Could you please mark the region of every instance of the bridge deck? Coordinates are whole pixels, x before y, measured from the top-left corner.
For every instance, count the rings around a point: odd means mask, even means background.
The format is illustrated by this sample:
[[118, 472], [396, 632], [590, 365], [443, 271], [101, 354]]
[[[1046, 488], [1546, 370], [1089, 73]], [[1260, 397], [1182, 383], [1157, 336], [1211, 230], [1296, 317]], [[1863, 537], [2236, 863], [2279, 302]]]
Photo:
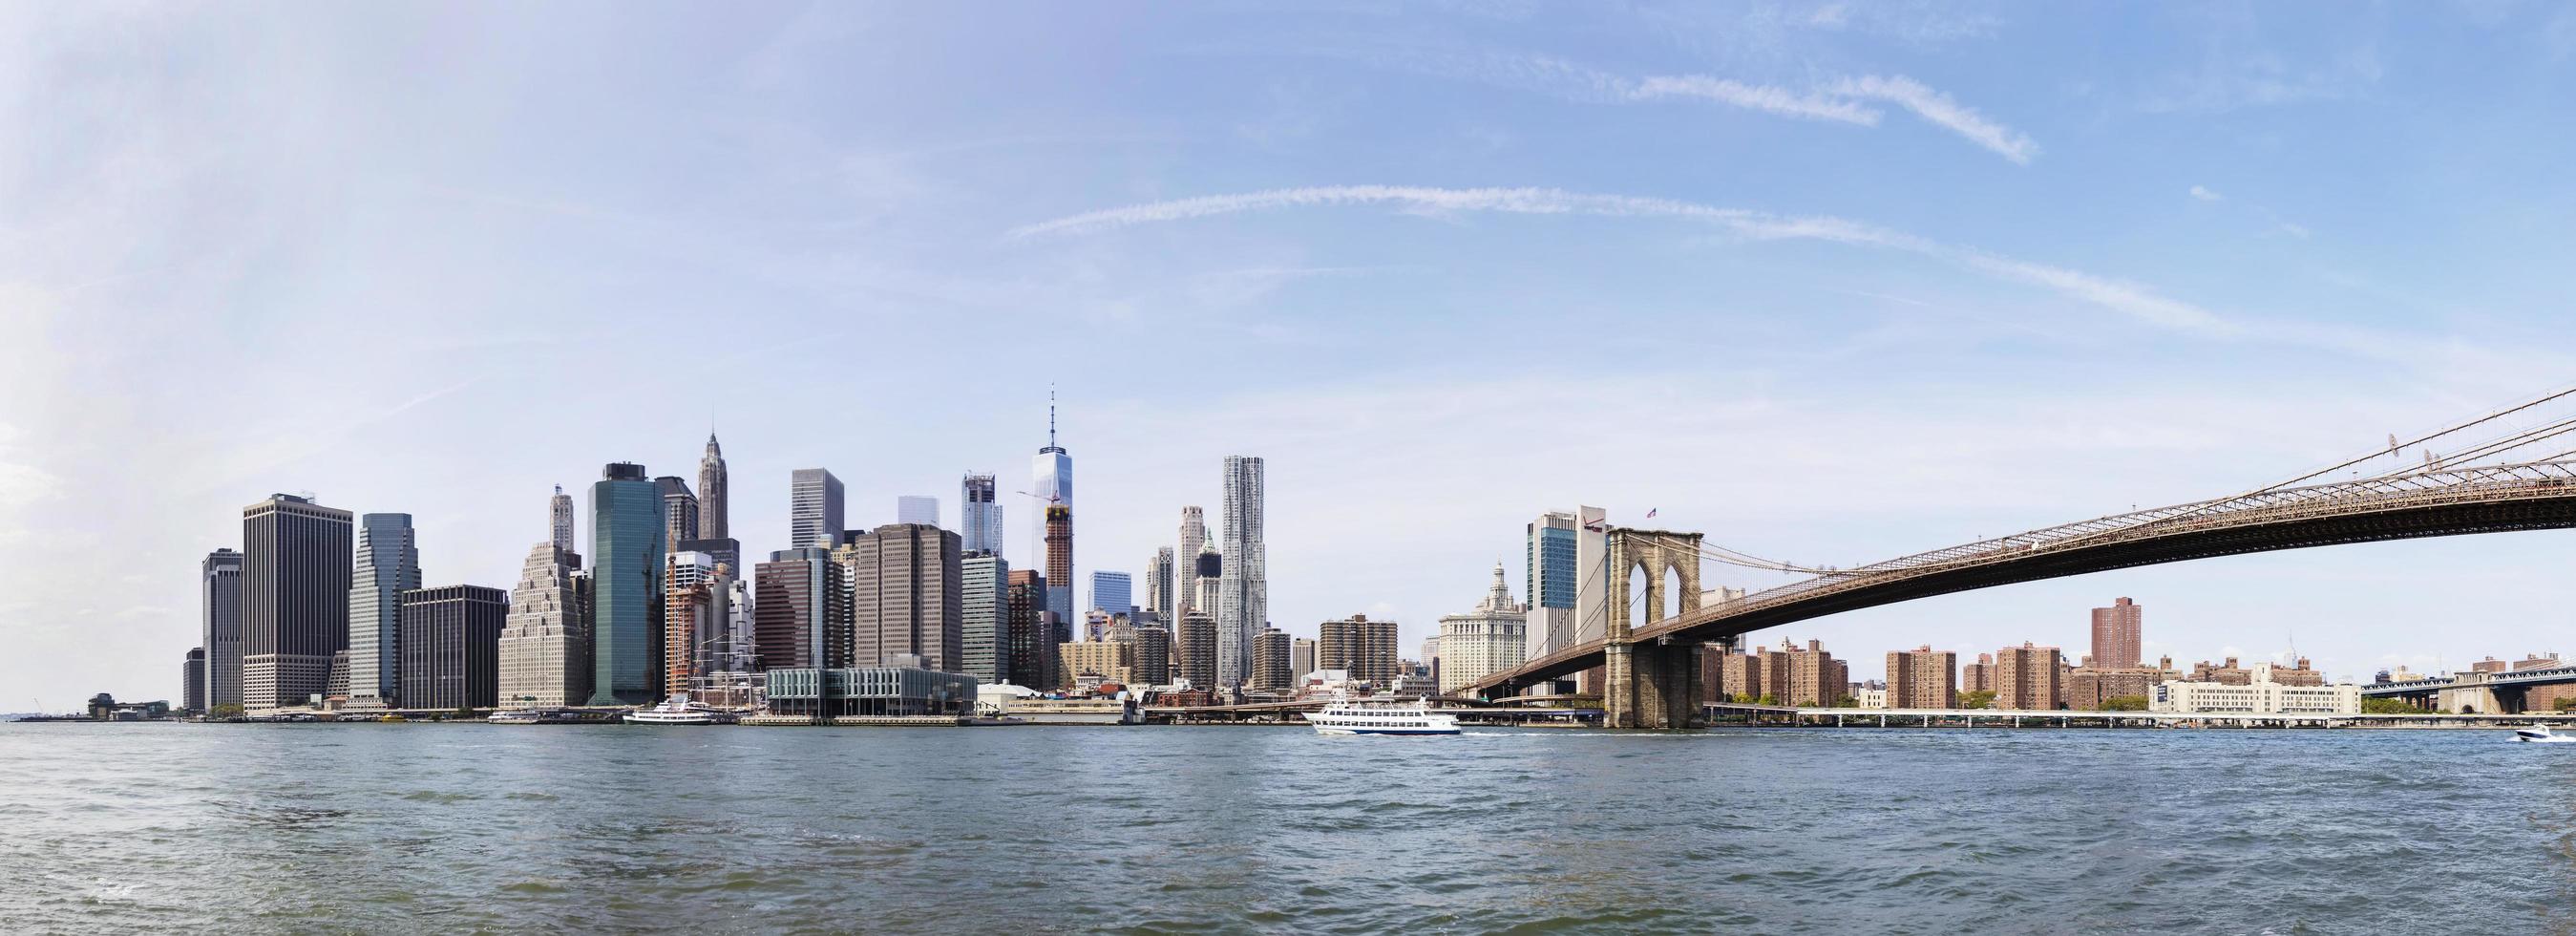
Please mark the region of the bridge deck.
[[[1731, 638], [1751, 631], [1851, 610], [1994, 586], [2123, 568], [2255, 552], [2447, 535], [2576, 527], [2576, 462], [2553, 461], [2439, 470], [2314, 486], [2282, 489], [2109, 516], [1931, 551], [1849, 570], [1837, 570], [1655, 622], [1628, 635], [1635, 642], [1695, 642]], [[1601, 665], [1607, 640], [1595, 639], [1485, 678], [1461, 691], [1491, 694]]]

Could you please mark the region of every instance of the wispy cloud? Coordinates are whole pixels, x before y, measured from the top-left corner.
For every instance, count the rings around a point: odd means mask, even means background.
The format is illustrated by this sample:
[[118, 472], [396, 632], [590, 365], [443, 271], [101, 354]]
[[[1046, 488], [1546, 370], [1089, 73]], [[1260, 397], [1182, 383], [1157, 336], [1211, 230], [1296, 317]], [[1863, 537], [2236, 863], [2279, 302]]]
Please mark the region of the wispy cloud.
[[1543, 94], [1586, 103], [1639, 103], [1670, 99], [1695, 100], [1786, 117], [1877, 127], [1885, 114], [1871, 102], [1897, 105], [2017, 164], [2027, 165], [2039, 152], [2038, 144], [2025, 134], [1993, 120], [1940, 91], [1905, 75], [1868, 75], [1837, 78], [1803, 89], [1702, 74], [1636, 76], [1608, 71], [1558, 57], [1521, 54], [1499, 50], [1409, 46], [1307, 49], [1308, 54], [1355, 60], [1377, 66]]
[[1576, 193], [1549, 188], [1446, 188], [1364, 185], [1289, 189], [1191, 198], [1106, 209], [1020, 226], [1007, 233], [1014, 239], [1095, 232], [1137, 225], [1283, 208], [1379, 204], [1425, 213], [1480, 212], [1519, 214], [1676, 218], [1716, 224], [1740, 236], [1761, 240], [1814, 240], [1898, 250], [1928, 257], [2002, 280], [2037, 286], [2157, 327], [2209, 335], [2236, 335], [2241, 327], [2200, 306], [2156, 294], [2145, 287], [2074, 270], [2011, 258], [1940, 242], [1864, 222], [1829, 216], [1791, 216], [1648, 197]]
[[2224, 200], [2224, 196], [2219, 193], [2199, 185], [2192, 185], [2188, 191], [2189, 195], [2196, 200], [2207, 202], [2216, 202]]
[[1988, 119], [1974, 109], [1959, 103], [1948, 95], [1905, 76], [1873, 76], [1843, 79], [1832, 86], [1832, 93], [1850, 98], [1887, 101], [1907, 108], [1925, 120], [1950, 130], [1968, 140], [2017, 164], [2027, 165], [2038, 152], [2038, 145], [2025, 134]]

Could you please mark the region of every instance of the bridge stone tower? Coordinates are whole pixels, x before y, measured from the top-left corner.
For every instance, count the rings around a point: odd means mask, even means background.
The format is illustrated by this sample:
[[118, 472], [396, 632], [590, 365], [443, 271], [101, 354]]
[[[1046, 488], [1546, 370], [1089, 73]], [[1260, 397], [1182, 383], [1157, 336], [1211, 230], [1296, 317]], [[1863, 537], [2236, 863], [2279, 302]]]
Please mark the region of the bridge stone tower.
[[[1625, 607], [1614, 607], [1605, 628], [1605, 727], [1618, 728], [1677, 729], [1691, 726], [1698, 715], [1701, 668], [1699, 642], [1664, 638], [1641, 643], [1634, 641], [1630, 614]], [[1701, 603], [1700, 567], [1701, 533], [1611, 528], [1607, 534], [1607, 574], [1614, 594], [1625, 595], [1627, 582], [1638, 570], [1646, 573], [1642, 619], [1652, 622], [1697, 610]], [[1666, 584], [1668, 572], [1679, 592], [1667, 606]]]

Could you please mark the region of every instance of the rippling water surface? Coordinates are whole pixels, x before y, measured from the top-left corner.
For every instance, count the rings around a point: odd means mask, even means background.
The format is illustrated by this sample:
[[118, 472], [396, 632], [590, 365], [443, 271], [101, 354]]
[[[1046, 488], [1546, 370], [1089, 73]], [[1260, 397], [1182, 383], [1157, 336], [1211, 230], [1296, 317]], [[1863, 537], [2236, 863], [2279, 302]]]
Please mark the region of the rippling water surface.
[[398, 725], [221, 726], [0, 724], [0, 932], [621, 930], [1528, 932], [1744, 930], [1762, 932], [2357, 931], [2576, 932], [2576, 746], [2515, 745], [2500, 732], [1719, 731], [1683, 734], [1534, 731], [1441, 739], [1329, 738], [1278, 728], [711, 729]]

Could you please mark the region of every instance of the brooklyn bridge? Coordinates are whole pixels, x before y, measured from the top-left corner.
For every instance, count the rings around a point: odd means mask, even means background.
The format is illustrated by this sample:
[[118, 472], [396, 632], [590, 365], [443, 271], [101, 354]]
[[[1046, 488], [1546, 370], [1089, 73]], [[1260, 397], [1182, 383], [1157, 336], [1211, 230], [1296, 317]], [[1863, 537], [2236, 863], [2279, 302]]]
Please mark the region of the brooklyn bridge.
[[[2219, 498], [2087, 519], [1843, 569], [1809, 569], [1758, 560], [1705, 543], [1700, 534], [1591, 524], [1584, 576], [1621, 584], [1642, 571], [1646, 585], [1625, 614], [1601, 600], [1577, 609], [1586, 638], [1472, 684], [1459, 693], [1497, 700], [1597, 667], [1608, 727], [1686, 728], [1700, 711], [1703, 645], [1731, 646], [1748, 632], [1847, 611], [2042, 579], [2239, 554], [2440, 536], [2576, 527], [2576, 420], [2563, 412], [2576, 390], [2569, 387], [2406, 441], [2277, 483]], [[1752, 594], [1701, 591], [1699, 568], [1703, 560], [1810, 573], [1800, 580]]]

